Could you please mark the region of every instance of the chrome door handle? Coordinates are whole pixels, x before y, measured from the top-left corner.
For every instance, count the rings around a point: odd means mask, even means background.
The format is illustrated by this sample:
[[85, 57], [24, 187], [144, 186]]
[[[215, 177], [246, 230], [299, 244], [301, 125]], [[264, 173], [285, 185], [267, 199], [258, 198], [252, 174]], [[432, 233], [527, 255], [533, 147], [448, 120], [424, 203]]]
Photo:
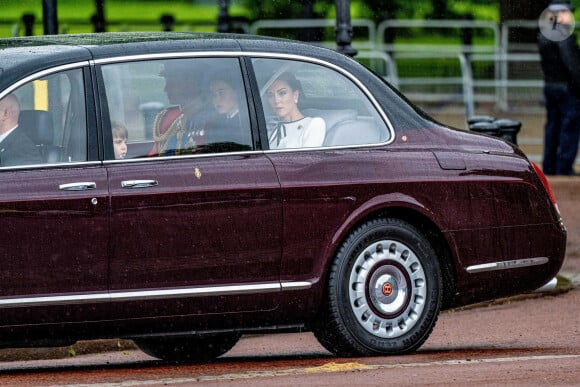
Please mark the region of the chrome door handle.
[[94, 182], [74, 182], [76, 183], [72, 183], [60, 184], [59, 187], [60, 190], [71, 191], [82, 191], [96, 189], [96, 183]]
[[121, 187], [130, 189], [135, 188], [144, 188], [151, 187], [159, 185], [158, 184], [157, 180], [126, 180], [121, 182]]

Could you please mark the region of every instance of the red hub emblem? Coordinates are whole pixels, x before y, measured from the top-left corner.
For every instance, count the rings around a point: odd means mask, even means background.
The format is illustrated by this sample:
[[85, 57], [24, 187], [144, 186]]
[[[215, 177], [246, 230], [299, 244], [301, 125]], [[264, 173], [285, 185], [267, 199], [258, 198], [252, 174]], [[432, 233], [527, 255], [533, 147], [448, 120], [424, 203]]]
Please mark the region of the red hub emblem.
[[393, 288], [391, 283], [389, 282], [385, 282], [382, 286], [382, 292], [384, 295], [388, 297], [389, 296], [393, 293]]

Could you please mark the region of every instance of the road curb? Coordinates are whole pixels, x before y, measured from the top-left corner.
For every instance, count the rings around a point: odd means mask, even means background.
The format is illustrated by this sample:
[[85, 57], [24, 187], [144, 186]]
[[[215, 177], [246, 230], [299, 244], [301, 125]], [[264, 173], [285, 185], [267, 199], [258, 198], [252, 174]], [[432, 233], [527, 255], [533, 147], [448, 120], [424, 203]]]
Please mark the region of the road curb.
[[138, 349], [136, 345], [131, 340], [113, 339], [105, 339], [101, 340], [88, 340], [80, 341], [70, 346], [62, 347], [28, 348], [9, 348], [0, 350], [0, 362], [28, 361], [35, 360], [47, 360], [69, 358], [82, 355], [115, 352], [124, 352]]

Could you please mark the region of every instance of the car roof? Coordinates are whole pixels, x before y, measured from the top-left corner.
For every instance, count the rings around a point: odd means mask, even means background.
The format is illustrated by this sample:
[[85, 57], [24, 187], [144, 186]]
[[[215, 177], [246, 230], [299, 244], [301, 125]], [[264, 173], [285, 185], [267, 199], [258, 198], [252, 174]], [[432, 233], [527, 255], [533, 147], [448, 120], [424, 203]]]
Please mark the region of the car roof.
[[206, 51], [235, 51], [280, 53], [309, 56], [336, 62], [350, 59], [336, 52], [307, 44], [282, 39], [242, 34], [160, 32], [122, 33], [106, 33], [55, 35], [0, 39], [0, 91], [17, 80], [39, 71], [53, 67], [70, 63], [122, 56], [179, 52]]

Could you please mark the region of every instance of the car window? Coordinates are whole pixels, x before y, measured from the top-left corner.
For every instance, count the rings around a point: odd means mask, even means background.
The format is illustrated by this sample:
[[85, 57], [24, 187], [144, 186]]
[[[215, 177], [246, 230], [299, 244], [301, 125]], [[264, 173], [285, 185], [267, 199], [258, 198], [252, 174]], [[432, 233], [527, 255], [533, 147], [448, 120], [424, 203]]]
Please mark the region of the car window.
[[0, 148], [0, 166], [16, 166], [36, 164], [48, 164], [64, 162], [78, 162], [87, 160], [87, 136], [84, 85], [82, 69], [75, 69], [49, 75], [27, 83], [0, 99], [0, 110], [18, 113], [11, 116], [14, 120], [9, 122], [7, 130], [15, 128], [1, 137]]
[[339, 72], [321, 65], [292, 60], [254, 58], [253, 64], [259, 87], [262, 104], [267, 124], [270, 149], [339, 146], [379, 143], [389, 140], [389, 132], [385, 123], [367, 97], [358, 86]]
[[247, 103], [239, 60], [235, 58], [187, 58], [110, 64], [102, 66], [102, 70], [112, 133], [112, 143], [115, 152], [110, 153], [117, 159], [158, 156], [167, 156], [252, 150], [252, 140]]

